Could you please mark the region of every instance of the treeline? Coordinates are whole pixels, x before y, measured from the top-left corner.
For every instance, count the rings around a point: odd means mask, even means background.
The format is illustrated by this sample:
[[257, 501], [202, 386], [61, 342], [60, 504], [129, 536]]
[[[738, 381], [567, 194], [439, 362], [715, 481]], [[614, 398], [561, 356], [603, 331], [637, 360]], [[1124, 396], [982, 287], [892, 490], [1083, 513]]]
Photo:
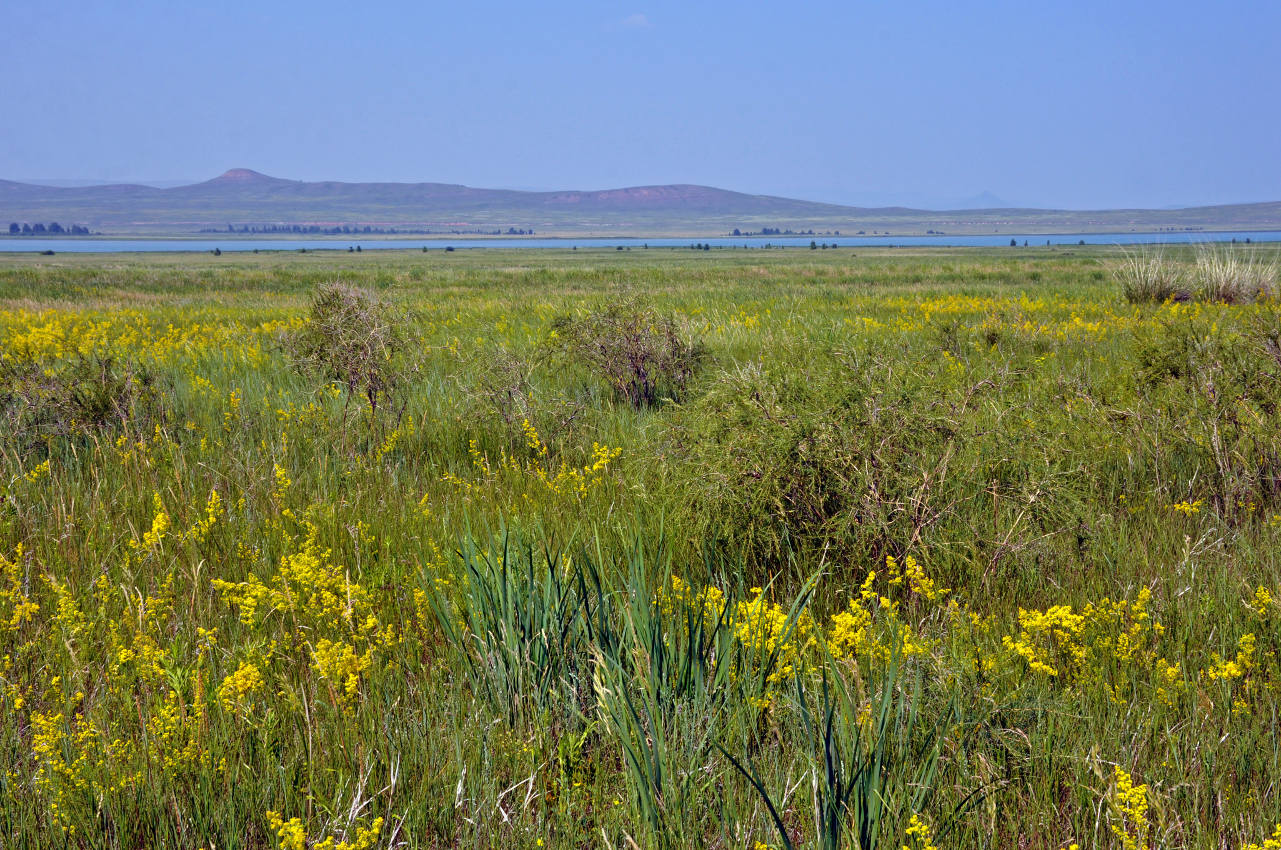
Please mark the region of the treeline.
[[59, 235], [90, 235], [89, 228], [79, 225], [72, 225], [65, 227], [56, 222], [51, 222], [47, 224], [38, 222], [33, 224], [12, 222], [9, 226], [8, 233], [12, 236], [36, 236]]
[[484, 229], [454, 229], [442, 230], [403, 228], [384, 228], [369, 226], [348, 225], [328, 227], [317, 225], [286, 224], [246, 225], [236, 226], [229, 223], [226, 228], [206, 228], [198, 232], [205, 233], [274, 234], [362, 235], [415, 235], [468, 234], [501, 236], [502, 235], [534, 235], [535, 231], [531, 228]]
[[783, 236], [794, 235], [798, 236], [809, 235], [832, 235], [839, 236], [841, 231], [825, 231], [817, 233], [812, 229], [795, 231], [791, 229], [784, 229], [767, 227], [763, 227], [760, 231], [742, 231], [736, 227], [729, 235], [737, 237], [742, 236]]

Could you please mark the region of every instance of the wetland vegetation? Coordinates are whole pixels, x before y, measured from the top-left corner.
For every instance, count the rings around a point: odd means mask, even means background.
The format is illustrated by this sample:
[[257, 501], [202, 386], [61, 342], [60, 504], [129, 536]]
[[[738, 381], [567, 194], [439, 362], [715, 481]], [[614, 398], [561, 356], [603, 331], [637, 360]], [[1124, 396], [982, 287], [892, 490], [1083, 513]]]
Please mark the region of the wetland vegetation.
[[[772, 252], [611, 251], [0, 257], [0, 846], [276, 848], [488, 847], [1167, 848], [1281, 848], [1281, 657], [1281, 319], [1274, 245], [1168, 250], [1155, 266], [1121, 249], [878, 249]], [[1236, 289], [1211, 275], [1237, 262]]]

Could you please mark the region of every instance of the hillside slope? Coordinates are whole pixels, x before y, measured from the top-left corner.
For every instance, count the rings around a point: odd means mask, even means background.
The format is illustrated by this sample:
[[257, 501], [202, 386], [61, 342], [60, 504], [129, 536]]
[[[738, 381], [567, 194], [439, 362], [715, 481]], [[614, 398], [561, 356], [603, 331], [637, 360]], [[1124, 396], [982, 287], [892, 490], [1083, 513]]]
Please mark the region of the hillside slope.
[[10, 222], [56, 222], [82, 225], [107, 233], [189, 233], [209, 228], [366, 226], [446, 232], [457, 230], [533, 229], [538, 232], [679, 234], [706, 234], [767, 228], [819, 231], [917, 233], [933, 230], [951, 233], [1109, 231], [1172, 229], [1281, 229], [1281, 202], [1165, 210], [1111, 210], [1094, 212], [1016, 209], [988, 209], [939, 212], [898, 207], [862, 208], [735, 192], [706, 186], [681, 184], [588, 191], [533, 192], [476, 188], [444, 183], [362, 183], [294, 181], [237, 168], [205, 182], [169, 188], [127, 184], [80, 187], [53, 187], [0, 180], [0, 231]]

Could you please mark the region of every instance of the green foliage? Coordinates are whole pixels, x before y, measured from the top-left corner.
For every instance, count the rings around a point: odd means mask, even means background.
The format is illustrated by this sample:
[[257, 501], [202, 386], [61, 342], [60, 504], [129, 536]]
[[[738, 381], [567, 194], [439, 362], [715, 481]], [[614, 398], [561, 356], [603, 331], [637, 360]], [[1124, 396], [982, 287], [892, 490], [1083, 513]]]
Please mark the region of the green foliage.
[[[937, 408], [938, 398], [951, 399], [952, 388], [904, 374], [881, 352], [854, 353], [819, 349], [785, 352], [769, 363], [748, 363], [717, 377], [703, 394], [681, 410], [667, 438], [679, 488], [677, 512], [694, 520], [694, 538], [714, 540], [744, 555], [756, 575], [787, 564], [790, 558], [803, 562], [874, 563], [890, 550], [893, 541], [909, 539], [934, 517], [932, 488], [946, 465], [947, 443], [955, 429]], [[789, 367], [803, 357], [805, 371]]]
[[[813, 816], [814, 845], [830, 850], [846, 847], [862, 850], [901, 846], [901, 834], [912, 815], [926, 811], [935, 788], [942, 749], [956, 722], [953, 706], [944, 706], [945, 714], [929, 723], [922, 718], [922, 688], [919, 674], [914, 684], [901, 682], [901, 659], [894, 657], [874, 685], [874, 694], [865, 701], [859, 698], [840, 663], [826, 662], [818, 685], [808, 689], [805, 680], [797, 678], [795, 698], [814, 785]], [[791, 834], [778, 815], [778, 807], [751, 762], [743, 762], [726, 753], [736, 768], [751, 781], [772, 814], [780, 841], [789, 849], [795, 845]], [[981, 790], [964, 798], [965, 807], [981, 798]]]
[[172, 401], [166, 383], [157, 370], [145, 364], [121, 360], [110, 355], [78, 353], [71, 357], [48, 361], [19, 354], [0, 360], [0, 417], [8, 441], [24, 456], [72, 436], [121, 435], [134, 439], [150, 437], [154, 429], [165, 424], [171, 416]]
[[637, 408], [653, 406], [665, 398], [679, 399], [702, 363], [706, 352], [699, 343], [689, 340], [673, 317], [633, 303], [621, 303], [556, 321], [554, 328], [561, 349], [571, 362], [581, 363], [606, 383], [618, 398]]
[[[92, 256], [0, 257], [0, 351], [14, 387], [49, 388], [46, 407], [12, 395], [6, 413], [36, 424], [0, 436], [0, 841], [19, 846], [323, 847], [356, 842], [383, 818], [375, 847], [793, 846], [1104, 847], [1135, 834], [1160, 847], [1256, 846], [1276, 829], [1281, 675], [1281, 513], [1277, 469], [1281, 321], [1275, 301], [1128, 303], [1103, 271], [1118, 250], [1074, 247], [1054, 250], [664, 251], [269, 253], [146, 257], [108, 263]], [[639, 407], [552, 336], [558, 316], [592, 316], [624, 286], [645, 292], [649, 309], [706, 350], [702, 370]], [[317, 289], [340, 277], [362, 293], [395, 291], [395, 304], [355, 301], [354, 316], [386, 315], [393, 376], [373, 429], [362, 371], [325, 370], [323, 351], [347, 352], [338, 326], [300, 373], [278, 345], [283, 332], [309, 326]], [[1168, 259], [1190, 269], [1194, 251], [1168, 248]]]
[[588, 402], [582, 394], [574, 395], [567, 390], [539, 391], [539, 384], [544, 384], [543, 375], [553, 367], [543, 351], [536, 357], [520, 357], [504, 346], [500, 345], [480, 351], [471, 363], [464, 364], [467, 371], [460, 383], [462, 389], [473, 401], [469, 416], [470, 423], [479, 433], [494, 432], [509, 446], [523, 446], [528, 440], [527, 426], [532, 426], [549, 448], [557, 451], [572, 439], [575, 429], [589, 413]]
[[348, 403], [359, 399], [368, 421], [381, 427], [394, 426], [404, 413], [412, 370], [411, 353], [406, 333], [407, 318], [371, 291], [339, 282], [318, 286], [311, 302], [308, 321], [286, 338], [287, 347], [301, 368], [343, 388]]
[[1276, 506], [1281, 496], [1281, 388], [1271, 347], [1277, 311], [1256, 312], [1256, 325], [1247, 331], [1221, 326], [1217, 316], [1175, 315], [1137, 343], [1138, 376], [1147, 404], [1181, 412], [1167, 420], [1161, 434], [1183, 465], [1203, 468], [1213, 508], [1222, 516], [1242, 519], [1264, 507]]

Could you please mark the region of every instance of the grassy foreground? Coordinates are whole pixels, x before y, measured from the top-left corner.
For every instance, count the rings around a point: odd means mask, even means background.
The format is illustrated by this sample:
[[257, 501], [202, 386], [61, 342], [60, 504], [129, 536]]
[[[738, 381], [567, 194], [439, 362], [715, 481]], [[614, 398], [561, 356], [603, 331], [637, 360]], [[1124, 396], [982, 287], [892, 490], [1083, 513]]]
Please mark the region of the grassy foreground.
[[[1281, 848], [1281, 658], [1281, 305], [1128, 304], [1102, 250], [609, 252], [0, 258], [0, 359], [5, 379], [0, 440], [0, 846], [288, 848], [476, 847], [1257, 848]], [[374, 360], [390, 382], [372, 390], [359, 374], [316, 368], [316, 287], [337, 280], [378, 294], [389, 341]], [[689, 374], [632, 403], [594, 359], [613, 327], [639, 316], [635, 334], [669, 328], [688, 349]]]

